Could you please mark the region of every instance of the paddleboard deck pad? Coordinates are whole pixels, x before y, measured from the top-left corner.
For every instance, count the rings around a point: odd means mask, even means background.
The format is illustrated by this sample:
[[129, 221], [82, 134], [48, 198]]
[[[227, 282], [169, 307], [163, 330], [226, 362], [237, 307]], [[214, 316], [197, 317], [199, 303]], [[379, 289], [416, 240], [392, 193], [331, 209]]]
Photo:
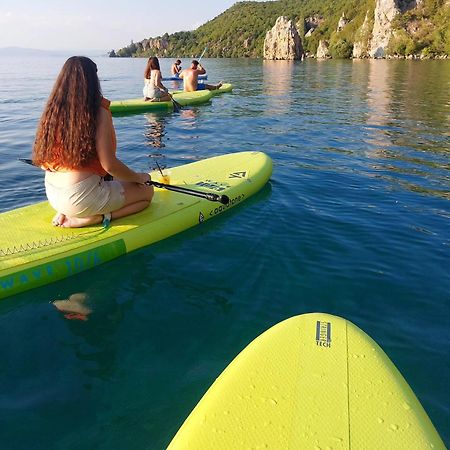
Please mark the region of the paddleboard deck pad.
[[55, 212], [46, 201], [0, 214], [0, 299], [82, 272], [124, 254], [166, 238], [212, 218], [241, 203], [261, 189], [271, 176], [272, 160], [262, 152], [242, 152], [214, 157], [165, 170], [164, 179], [159, 172], [151, 172], [152, 180], [189, 189], [229, 196], [230, 201], [227, 205], [180, 193], [156, 188], [154, 198], [150, 206], [142, 212], [112, 221], [107, 229], [100, 225], [74, 229], [55, 227], [50, 224]]
[[186, 420], [168, 447], [169, 450], [188, 450], [271, 449], [281, 450], [314, 449], [372, 449], [377, 450], [446, 449], [429, 418], [408, 384], [381, 348], [364, 332], [347, 320], [327, 314], [315, 313], [293, 317], [274, 326], [260, 336], [239, 354], [213, 384]]

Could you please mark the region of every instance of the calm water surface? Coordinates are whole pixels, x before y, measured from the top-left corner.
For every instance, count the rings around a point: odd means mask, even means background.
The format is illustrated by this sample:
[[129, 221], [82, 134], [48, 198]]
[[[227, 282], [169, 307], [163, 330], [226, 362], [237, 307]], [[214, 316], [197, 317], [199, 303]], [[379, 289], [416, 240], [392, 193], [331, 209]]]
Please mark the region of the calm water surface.
[[[274, 159], [274, 171], [270, 184], [257, 196], [216, 220], [77, 276], [0, 302], [0, 445], [12, 449], [164, 449], [201, 396], [237, 353], [260, 333], [289, 316], [317, 311], [340, 315], [363, 329], [381, 345], [413, 388], [445, 442], [450, 444], [450, 362], [450, 225], [450, 61], [347, 61], [290, 63], [243, 60], [204, 60], [210, 82], [229, 81], [235, 85], [233, 93], [215, 97], [210, 104], [168, 114], [143, 114], [115, 119], [120, 157], [139, 172], [153, 167], [156, 153], [161, 164], [172, 166], [224, 153], [261, 149]], [[4, 211], [44, 199], [43, 173], [16, 160], [30, 155], [37, 122], [64, 59], [54, 58], [3, 58], [0, 62], [0, 211]], [[105, 97], [121, 99], [140, 96], [145, 60], [96, 58]], [[93, 313], [87, 322], [66, 320], [50, 303], [78, 292], [87, 293]], [[162, 60], [162, 68], [167, 74], [171, 61]]]

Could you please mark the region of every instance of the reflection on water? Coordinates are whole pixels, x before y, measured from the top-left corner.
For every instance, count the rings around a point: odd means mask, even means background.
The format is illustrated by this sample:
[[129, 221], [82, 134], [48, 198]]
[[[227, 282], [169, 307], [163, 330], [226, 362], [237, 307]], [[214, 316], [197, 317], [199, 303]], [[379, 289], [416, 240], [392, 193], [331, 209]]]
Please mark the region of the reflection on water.
[[449, 97], [449, 91], [442, 93], [440, 87], [449, 83], [444, 64], [432, 72], [434, 78], [431, 83], [426, 74], [427, 66], [414, 64], [414, 61], [400, 61], [370, 60], [367, 81], [367, 103], [368, 109], [365, 141], [369, 146], [365, 156], [379, 161], [372, 167], [381, 172], [383, 178], [408, 190], [428, 195], [450, 198], [450, 185], [448, 177], [439, 177], [439, 187], [430, 180], [430, 170], [449, 170], [448, 153], [448, 126], [449, 116], [446, 105], [450, 98], [436, 100], [441, 95]]
[[179, 114], [182, 119], [181, 126], [181, 127], [185, 129], [189, 129], [196, 128], [198, 125], [198, 115], [197, 108], [194, 108], [190, 109], [182, 109]]
[[267, 115], [273, 115], [274, 112], [280, 112], [285, 113], [290, 110], [290, 106], [293, 99], [291, 95], [286, 95], [286, 92], [290, 92], [292, 88], [293, 78], [295, 68], [299, 63], [292, 61], [264, 60], [263, 63], [263, 87], [262, 92], [266, 97], [266, 101], [268, 104]]
[[[382, 126], [387, 124], [389, 120], [389, 111], [390, 97], [391, 95], [389, 91], [390, 67], [393, 67], [389, 64], [384, 64], [388, 61], [369, 60], [369, 71], [367, 85], [368, 85], [367, 94], [367, 102], [369, 109], [367, 120], [367, 125], [375, 125]], [[386, 139], [381, 139], [381, 143], [386, 143]], [[375, 140], [374, 142], [377, 142], [375, 135]]]
[[[199, 112], [197, 107], [189, 108], [186, 107], [180, 110], [176, 115], [172, 114], [158, 113], [146, 113], [143, 133], [145, 145], [161, 151], [157, 152], [152, 152], [148, 155], [152, 160], [150, 169], [160, 171], [168, 166], [172, 167], [174, 158], [181, 161], [188, 160], [196, 160], [200, 158], [193, 153], [191, 148], [186, 154], [181, 145], [171, 149], [170, 153], [165, 153], [163, 149], [167, 146], [171, 147], [170, 140], [178, 137], [181, 132], [185, 144], [192, 146], [188, 141], [196, 141], [200, 138], [199, 131], [201, 124], [199, 121]], [[162, 163], [160, 159], [168, 157], [172, 162], [167, 164]]]
[[146, 139], [146, 144], [152, 147], [159, 148], [165, 147], [163, 140], [165, 134], [165, 123], [167, 119], [165, 115], [158, 114], [152, 113], [147, 113], [145, 116], [147, 120], [147, 124], [145, 128], [144, 135]]

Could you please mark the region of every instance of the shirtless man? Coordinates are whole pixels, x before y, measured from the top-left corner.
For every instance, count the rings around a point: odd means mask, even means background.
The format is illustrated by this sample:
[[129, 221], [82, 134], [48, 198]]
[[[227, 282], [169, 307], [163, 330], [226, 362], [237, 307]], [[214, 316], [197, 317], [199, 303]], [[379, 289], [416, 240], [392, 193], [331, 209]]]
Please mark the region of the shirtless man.
[[184, 91], [189, 92], [208, 89], [209, 90], [214, 90], [218, 89], [222, 86], [222, 82], [216, 85], [198, 83], [198, 75], [206, 74], [206, 70], [202, 66], [197, 60], [193, 60], [189, 69], [186, 69], [181, 72], [179, 76], [184, 80]]
[[181, 70], [181, 60], [177, 59], [173, 65], [172, 64], [171, 71], [172, 75], [177, 76], [180, 74]]

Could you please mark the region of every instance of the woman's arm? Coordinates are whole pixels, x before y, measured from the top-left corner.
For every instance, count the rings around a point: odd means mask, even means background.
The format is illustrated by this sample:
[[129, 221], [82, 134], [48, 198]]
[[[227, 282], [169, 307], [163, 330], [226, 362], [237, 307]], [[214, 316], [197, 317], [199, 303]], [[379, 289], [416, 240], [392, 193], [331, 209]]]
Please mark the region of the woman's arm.
[[155, 79], [155, 85], [163, 90], [167, 91], [167, 89], [162, 83], [162, 79], [161, 72], [158, 70], [156, 70]]
[[138, 173], [134, 171], [116, 157], [114, 148], [113, 147], [112, 134], [114, 131], [111, 118], [108, 112], [101, 107], [97, 119], [98, 120], [96, 138], [96, 145], [97, 153], [101, 166], [110, 174], [115, 178], [124, 181], [134, 182], [143, 184], [151, 179], [149, 173]]
[[206, 71], [200, 63], [199, 63], [197, 67], [197, 69], [196, 69], [198, 74], [205, 74], [206, 72]]

